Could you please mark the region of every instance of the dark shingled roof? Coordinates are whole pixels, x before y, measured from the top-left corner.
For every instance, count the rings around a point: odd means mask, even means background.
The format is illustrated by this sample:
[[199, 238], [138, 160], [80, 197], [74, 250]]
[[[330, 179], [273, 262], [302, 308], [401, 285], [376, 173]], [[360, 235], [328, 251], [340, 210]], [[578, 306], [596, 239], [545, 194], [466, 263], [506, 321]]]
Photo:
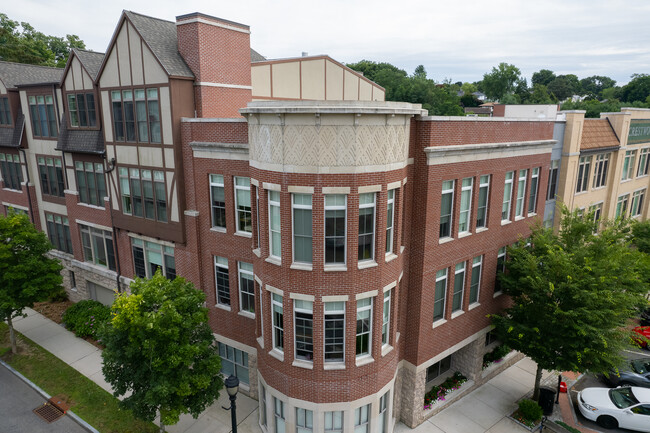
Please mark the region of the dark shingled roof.
[[266, 61], [267, 59], [259, 53], [251, 48], [251, 62], [255, 62]]
[[63, 73], [63, 68], [57, 68], [25, 64], [0, 61], [0, 79], [8, 89], [14, 89], [18, 86], [25, 85], [47, 83], [59, 83]]
[[608, 119], [604, 118], [605, 119], [584, 119], [584, 123], [580, 145], [580, 150], [585, 150], [615, 147], [619, 147], [620, 143]]
[[25, 118], [21, 110], [17, 115], [15, 126], [12, 128], [0, 128], [0, 146], [7, 147], [13, 147], [17, 148], [20, 146], [20, 142], [22, 134], [24, 128], [24, 124]]
[[105, 154], [105, 149], [102, 130], [88, 130], [68, 129], [65, 117], [60, 124], [60, 131], [56, 146], [56, 150], [68, 152], [95, 154]]
[[86, 69], [90, 75], [93, 80], [96, 80], [97, 76], [105, 55], [104, 53], [100, 53], [84, 50], [73, 48], [74, 53]]

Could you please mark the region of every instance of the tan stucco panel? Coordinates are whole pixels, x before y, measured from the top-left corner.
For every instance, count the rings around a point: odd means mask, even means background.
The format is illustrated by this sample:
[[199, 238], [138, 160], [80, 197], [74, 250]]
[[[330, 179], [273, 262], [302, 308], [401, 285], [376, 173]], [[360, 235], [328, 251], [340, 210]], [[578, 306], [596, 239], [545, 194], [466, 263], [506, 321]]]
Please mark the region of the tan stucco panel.
[[104, 132], [106, 142], [113, 142], [113, 131], [111, 115], [110, 110], [110, 99], [108, 91], [101, 91], [102, 109], [103, 123], [104, 127], [102, 128]]
[[170, 220], [173, 222], [179, 222], [179, 209], [178, 196], [174, 187], [173, 180], [174, 172], [169, 172], [169, 170], [166, 174], [167, 189], [169, 196], [169, 203], [171, 203], [170, 211]]
[[79, 90], [84, 88], [83, 83], [82, 69], [81, 64], [78, 59], [74, 56], [68, 76], [72, 75], [73, 79], [72, 87], [67, 87], [67, 90]]
[[378, 101], [384, 101], [385, 99], [385, 91], [373, 86], [373, 100]]
[[6, 87], [2, 81], [0, 79], [0, 93], [5, 94], [7, 93], [7, 91]]
[[354, 74], [346, 70], [344, 72], [344, 100], [358, 100], [359, 96], [359, 78]]
[[371, 84], [364, 80], [360, 80], [359, 83], [359, 100], [364, 101], [371, 101], [372, 99], [372, 88], [373, 86]]
[[341, 100], [343, 96], [343, 76], [344, 70], [337, 65], [327, 60], [326, 65], [326, 100]]
[[252, 93], [253, 97], [271, 97], [271, 78], [270, 73], [271, 69], [270, 65], [261, 65], [257, 66], [253, 65], [251, 69], [251, 73]]
[[[126, 25], [121, 27], [121, 29], [117, 37], [116, 42], [117, 49], [120, 78], [122, 86], [127, 86], [131, 85], [131, 75], [129, 54], [128, 35], [127, 28], [130, 26]], [[132, 33], [136, 33], [132, 31]]]
[[170, 100], [169, 87], [160, 87], [160, 109], [161, 113], [162, 137], [163, 144], [171, 145], [173, 144], [172, 127], [172, 116], [171, 111]]
[[130, 50], [132, 75], [133, 85], [142, 85], [144, 82], [144, 75], [142, 57], [141, 46], [141, 42], [140, 38], [137, 38], [135, 32], [130, 32]]
[[100, 78], [100, 87], [116, 87], [120, 85], [119, 81], [118, 68], [117, 56], [113, 47], [107, 57], [106, 63]]
[[298, 62], [295, 63], [282, 63], [273, 65], [272, 74], [273, 96], [277, 98], [290, 98], [295, 99], [300, 98], [300, 66]]
[[138, 147], [139, 158], [139, 162], [142, 166], [163, 168], [163, 156], [161, 148], [149, 147]]
[[173, 149], [169, 148], [165, 148], [164, 151], [165, 164], [165, 168], [172, 169], [176, 168], [175, 167], [174, 153]]
[[303, 99], [324, 100], [325, 98], [325, 59], [318, 59], [320, 60], [304, 61], [302, 63], [301, 82]]
[[124, 164], [137, 165], [139, 164], [138, 157], [138, 150], [137, 146], [124, 145], [116, 146], [116, 155], [118, 164]]
[[143, 53], [145, 80], [145, 84], [153, 84], [168, 83], [168, 76], [149, 49], [146, 45], [143, 44]]

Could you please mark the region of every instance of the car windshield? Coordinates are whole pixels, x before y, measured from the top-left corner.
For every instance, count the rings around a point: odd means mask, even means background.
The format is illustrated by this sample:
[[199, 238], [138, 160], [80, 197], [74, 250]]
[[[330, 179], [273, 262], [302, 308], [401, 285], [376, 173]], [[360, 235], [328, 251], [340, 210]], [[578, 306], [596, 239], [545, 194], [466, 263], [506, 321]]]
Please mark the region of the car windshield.
[[642, 374], [643, 375], [650, 372], [650, 359], [636, 359], [638, 360], [633, 360], [629, 363], [631, 363], [631, 367], [634, 372], [638, 374]]
[[620, 387], [622, 388], [611, 389], [609, 392], [609, 396], [612, 401], [619, 409], [623, 409], [639, 403], [632, 391], [630, 387]]

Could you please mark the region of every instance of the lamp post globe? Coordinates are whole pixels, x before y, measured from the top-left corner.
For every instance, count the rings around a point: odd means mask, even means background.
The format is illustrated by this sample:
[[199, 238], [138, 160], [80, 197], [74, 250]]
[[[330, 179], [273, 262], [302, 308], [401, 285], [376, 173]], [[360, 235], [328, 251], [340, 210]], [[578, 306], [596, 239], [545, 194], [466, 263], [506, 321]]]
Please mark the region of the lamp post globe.
[[225, 380], [224, 384], [227, 392], [230, 397], [233, 397], [237, 395], [238, 391], [239, 383], [239, 379], [233, 375], [231, 375]]

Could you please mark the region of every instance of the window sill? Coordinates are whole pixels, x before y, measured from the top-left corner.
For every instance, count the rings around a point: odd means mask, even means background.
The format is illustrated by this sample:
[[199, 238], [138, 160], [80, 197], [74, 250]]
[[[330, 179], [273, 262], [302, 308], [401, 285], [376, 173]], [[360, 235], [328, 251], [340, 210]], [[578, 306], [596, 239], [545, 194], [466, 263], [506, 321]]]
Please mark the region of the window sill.
[[281, 266], [281, 259], [274, 257], [270, 256], [265, 259], [266, 262], [279, 266]]
[[[101, 211], [105, 210], [105, 207], [101, 206], [94, 205], [86, 203], [80, 202], [76, 203], [81, 206], [83, 206], [92, 209], [103, 210]], [[128, 214], [124, 214], [126, 215], [133, 216], [129, 214]]]
[[600, 190], [605, 189], [607, 185], [603, 185], [601, 186], [592, 188], [592, 191], [596, 191]]
[[261, 252], [260, 248], [253, 249], [253, 254], [254, 254], [259, 258], [261, 258]]
[[377, 262], [373, 260], [366, 260], [358, 262], [358, 269], [365, 269], [374, 267], [378, 266]]
[[347, 367], [346, 366], [344, 362], [324, 362], [323, 367], [324, 370], [343, 370]]
[[393, 351], [394, 347], [389, 344], [386, 344], [382, 346], [382, 357], [386, 356], [388, 354]]
[[238, 314], [239, 315], [247, 318], [254, 319], [255, 319], [255, 314], [247, 311], [239, 311]]
[[466, 312], [462, 310], [458, 310], [460, 311], [456, 311], [451, 314], [451, 319], [453, 319], [460, 316]]
[[400, 249], [400, 253], [403, 253], [406, 247], [405, 246], [401, 246]]
[[298, 270], [311, 271], [313, 270], [313, 265], [308, 263], [295, 263], [295, 262], [291, 264], [290, 269]]
[[434, 321], [432, 325], [432, 328], [435, 328], [440, 326], [448, 322], [444, 319], [439, 319], [435, 321]]
[[355, 365], [358, 367], [366, 365], [374, 362], [374, 358], [371, 355], [367, 354], [369, 355], [364, 355], [360, 356], [355, 359]]
[[520, 221], [526, 218], [523, 216], [516, 216], [515, 219], [515, 221]]
[[262, 337], [258, 337], [256, 340], [259, 346], [263, 349], [264, 349], [264, 338]]
[[324, 267], [324, 272], [343, 272], [347, 271], [347, 266], [343, 264], [339, 264], [331, 265], [325, 264]]
[[504, 292], [501, 291], [497, 292], [493, 294], [493, 298], [495, 298], [502, 295], [503, 293]]
[[438, 243], [441, 244], [447, 243], [452, 241], [455, 239], [452, 237], [444, 237], [439, 239]]
[[501, 222], [501, 226], [504, 226], [512, 223], [512, 221], [508, 220], [502, 220]]
[[475, 232], [478, 233], [480, 233], [488, 230], [488, 228], [486, 227], [478, 227], [480, 228], [476, 228]]
[[16, 193], [21, 193], [24, 191], [15, 189], [5, 187], [1, 189], [4, 191], [8, 191]]
[[537, 216], [537, 213], [535, 212], [531, 212], [533, 213], [529, 213], [528, 212], [527, 217], [532, 217]]
[[480, 306], [481, 304], [477, 302], [475, 303], [474, 303], [470, 305], [469, 304], [468, 311], [470, 311]]
[[634, 179], [631, 178], [627, 179], [621, 179], [621, 182], [619, 183], [624, 183], [629, 182], [633, 180]]
[[227, 233], [227, 229], [224, 227], [220, 227], [214, 226], [210, 228], [211, 233], [212, 232], [221, 233]]
[[306, 369], [313, 370], [313, 362], [304, 360], [296, 359], [294, 359], [293, 363], [292, 361], [292, 366]]
[[390, 253], [386, 253], [385, 257], [385, 261], [386, 263], [390, 262], [394, 260], [398, 257], [397, 255], [391, 252]]
[[458, 236], [459, 240], [461, 238], [467, 237], [472, 235], [472, 233], [470, 232], [462, 232], [464, 233], [459, 233]]
[[275, 348], [274, 348], [269, 352], [268, 352], [270, 356], [271, 356], [282, 362], [284, 361], [284, 353], [279, 350]]
[[218, 304], [216, 304], [215, 307], [226, 311], [232, 311], [232, 309], [230, 305]]
[[234, 235], [239, 236], [246, 238], [252, 238], [252, 233], [248, 232], [235, 231]]

